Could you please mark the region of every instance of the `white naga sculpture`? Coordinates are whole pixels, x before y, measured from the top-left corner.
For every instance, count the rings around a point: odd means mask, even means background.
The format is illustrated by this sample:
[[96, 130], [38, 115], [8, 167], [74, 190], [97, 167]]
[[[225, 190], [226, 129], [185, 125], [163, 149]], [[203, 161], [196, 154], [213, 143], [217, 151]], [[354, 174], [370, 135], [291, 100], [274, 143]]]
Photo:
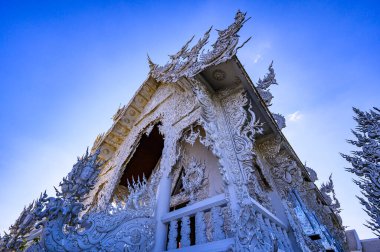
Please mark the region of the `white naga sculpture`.
[[344, 229], [341, 224], [336, 206], [330, 202], [326, 196], [331, 190], [320, 191], [315, 185], [316, 173], [302, 164], [280, 130], [286, 126], [284, 117], [271, 113], [268, 108], [273, 98], [268, 88], [276, 83], [273, 65], [269, 65], [269, 73], [254, 85], [235, 54], [249, 39], [239, 45], [239, 32], [246, 20], [246, 14], [238, 11], [233, 22], [228, 28], [218, 31], [218, 38], [208, 51], [202, 50], [210, 37], [211, 27], [194, 46], [190, 47], [192, 39], [163, 66], [158, 66], [149, 59], [150, 73], [129, 104], [119, 109], [115, 115], [112, 127], [106, 132], [98, 136], [90, 153], [78, 160], [72, 171], [63, 181], [55, 197], [49, 197], [45, 194], [25, 209], [8, 234], [1, 238], [0, 251], [172, 251], [180, 249], [184, 251], [345, 251]]

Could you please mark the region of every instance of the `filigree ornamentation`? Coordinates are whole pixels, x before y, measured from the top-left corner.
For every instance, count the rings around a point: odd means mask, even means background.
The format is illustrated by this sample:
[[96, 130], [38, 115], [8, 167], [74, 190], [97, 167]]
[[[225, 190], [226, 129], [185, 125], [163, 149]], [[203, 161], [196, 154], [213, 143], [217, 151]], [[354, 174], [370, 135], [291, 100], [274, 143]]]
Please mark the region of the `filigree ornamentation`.
[[190, 78], [193, 77], [208, 67], [215, 66], [232, 58], [236, 54], [237, 50], [243, 46], [249, 39], [245, 41], [242, 45], [238, 46], [239, 39], [239, 35], [237, 34], [247, 20], [245, 17], [246, 13], [238, 11], [235, 16], [235, 21], [226, 30], [218, 30], [218, 37], [216, 41], [212, 46], [212, 50], [209, 50], [205, 53], [201, 52], [202, 48], [207, 44], [210, 34], [211, 28], [204, 34], [203, 38], [199, 40], [197, 44], [190, 49], [188, 49], [189, 45], [194, 37], [193, 37], [182, 47], [180, 51], [175, 54], [170, 56], [171, 61], [163, 66], [159, 66], [153, 63], [148, 55], [148, 60], [150, 68], [150, 76], [161, 82], [172, 83], [176, 82], [182, 77], [186, 77]]
[[[71, 251], [88, 250], [97, 251], [101, 249], [105, 251], [113, 251], [127, 248], [131, 251], [146, 251], [153, 246], [153, 234], [155, 225], [155, 221], [151, 218], [152, 212], [147, 213], [140, 208], [133, 211], [117, 211], [110, 205], [108, 211], [93, 213], [89, 213], [80, 218], [79, 213], [85, 208], [82, 202], [88, 193], [94, 186], [98, 178], [100, 164], [96, 161], [99, 154], [99, 150], [92, 155], [87, 153], [74, 165], [72, 170], [68, 175], [60, 184], [61, 191], [56, 189], [56, 197], [48, 197], [46, 193], [42, 194], [37, 201], [24, 210], [17, 223], [18, 227], [13, 226], [13, 230], [18, 230], [14, 237], [10, 237], [4, 247], [5, 250], [13, 250], [26, 249], [26, 251], [38, 251], [42, 250], [55, 251]], [[34, 228], [36, 232], [32, 232]]]
[[98, 135], [95, 140], [91, 149], [91, 152], [93, 152], [98, 149], [99, 146], [103, 140], [105, 136], [105, 135], [106, 134], [102, 133]]
[[223, 81], [226, 77], [226, 73], [223, 71], [219, 69], [215, 70], [214, 70], [212, 74], [213, 78], [218, 81]]
[[168, 242], [167, 246], [168, 250], [172, 249], [176, 249], [177, 247], [177, 240], [176, 240], [178, 232], [177, 227], [178, 229], [178, 222], [177, 220], [173, 220], [170, 222], [169, 229]]
[[190, 220], [189, 216], [183, 216], [181, 220], [181, 238], [182, 236], [181, 242], [181, 246], [186, 247], [190, 246], [190, 231], [191, 233], [190, 224]]
[[286, 127], [286, 120], [284, 116], [280, 114], [276, 113], [272, 113], [272, 115], [276, 122], [280, 130]]
[[223, 216], [221, 212], [221, 208], [219, 207], [213, 207], [211, 210], [212, 229], [212, 234], [214, 242], [215, 241], [225, 239], [225, 235], [223, 227], [224, 220], [223, 222]]
[[[60, 184], [61, 190], [56, 192], [56, 197], [48, 197], [46, 193], [26, 208], [12, 227], [10, 233], [0, 238], [0, 251], [23, 249], [30, 251], [139, 251], [157, 250], [172, 249], [190, 246], [193, 231], [191, 218], [195, 215], [195, 243], [200, 244], [234, 237], [233, 249], [240, 251], [292, 251], [286, 224], [272, 216], [281, 211], [281, 206], [274, 211], [271, 200], [267, 190], [272, 189], [274, 194], [278, 191], [292, 230], [301, 251], [320, 251], [332, 247], [340, 251], [339, 247], [332, 237], [341, 237], [342, 233], [332, 222], [334, 215], [325, 211], [328, 207], [324, 203], [310, 181], [304, 181], [300, 167], [279, 136], [256, 146], [257, 135], [263, 133], [263, 128], [252, 109], [251, 102], [242, 88], [243, 80], [234, 74], [225, 78], [232, 71], [222, 71], [216, 65], [232, 59], [240, 47], [238, 32], [246, 21], [245, 14], [239, 11], [235, 17], [235, 22], [226, 29], [219, 31], [217, 40], [206, 53], [203, 49], [210, 37], [211, 27], [194, 46], [190, 48], [191, 38], [176, 55], [170, 55], [170, 62], [163, 66], [156, 65], [149, 59], [151, 79], [143, 84], [149, 86], [150, 81], [154, 82], [154, 90], [140, 100], [138, 108], [122, 106], [114, 116], [115, 123], [109, 132], [121, 132], [111, 151], [107, 148], [108, 155], [100, 173], [97, 148], [103, 141], [112, 142], [110, 138], [98, 137], [93, 148], [94, 155], [85, 155], [74, 167], [72, 171]], [[142, 136], [150, 133], [156, 125], [165, 142], [160, 160], [149, 179], [145, 177], [134, 179], [126, 187], [119, 185], [126, 163], [134, 153]], [[218, 167], [223, 179], [225, 196], [213, 198], [224, 204], [216, 205], [216, 201], [207, 202], [210, 189], [205, 174], [205, 158], [187, 157], [181, 149], [184, 145], [194, 145], [197, 141], [207, 147], [219, 161]], [[189, 202], [186, 211], [196, 205], [209, 204], [206, 210], [183, 215], [164, 224], [160, 223], [164, 208]], [[269, 88], [277, 83], [272, 63], [267, 75], [257, 83], [257, 89], [266, 106], [270, 106], [273, 98]], [[218, 81], [232, 80], [228, 88], [214, 91], [197, 74], [210, 67], [214, 67], [213, 78]], [[172, 179], [183, 167], [181, 193], [162, 199], [170, 189]], [[285, 118], [277, 114], [272, 115], [280, 130], [285, 127]], [[314, 242], [307, 235], [314, 232], [321, 234], [321, 242]], [[294, 188], [300, 191], [298, 202], [288, 197]], [[166, 249], [159, 246], [155, 241], [161, 242], [159, 233], [168, 242]], [[379, 147], [371, 142], [365, 146], [367, 151], [376, 151]], [[323, 195], [331, 193], [329, 183], [321, 190]], [[368, 134], [378, 136], [378, 126]], [[124, 113], [133, 113], [133, 120], [124, 117]], [[165, 225], [169, 225], [169, 236], [165, 232]], [[315, 177], [312, 170], [308, 169], [311, 178]], [[125, 125], [120, 130], [116, 122]], [[257, 155], [256, 150], [264, 155]]]
[[[317, 245], [315, 243], [317, 243], [324, 250], [331, 249], [335, 251], [343, 251], [339, 243], [332, 237], [330, 232], [326, 230], [328, 229], [320, 221], [314, 213], [308, 209], [302, 200], [297, 191], [293, 190], [290, 194], [290, 201], [293, 207], [291, 211], [294, 211], [295, 216], [297, 224], [302, 229], [304, 234], [305, 234], [304, 239], [309, 248]], [[319, 238], [318, 242], [311, 243], [307, 237], [313, 237], [318, 236]]]
[[274, 159], [276, 156], [280, 151], [282, 145], [282, 141], [281, 137], [277, 136], [272, 138], [258, 145], [258, 148], [260, 152], [265, 158]]
[[236, 233], [237, 237], [235, 246], [237, 251], [247, 251], [245, 252], [254, 251], [273, 251], [272, 246], [274, 245], [270, 239], [266, 230], [260, 225], [257, 213], [249, 202], [241, 205], [239, 216], [238, 223], [235, 224], [237, 228]]
[[259, 93], [266, 104], [267, 106], [271, 106], [272, 105], [271, 102], [274, 97], [273, 96], [269, 89], [271, 85], [278, 85], [278, 84], [275, 78], [275, 73], [273, 67], [273, 61], [272, 61], [268, 68], [269, 73], [264, 76], [263, 80], [259, 79], [257, 83], [256, 87]]
[[247, 98], [245, 93], [239, 92], [220, 100], [228, 119], [229, 128], [234, 142], [234, 150], [236, 153], [239, 164], [240, 171], [243, 175], [244, 179], [239, 186], [241, 188], [243, 195], [247, 192], [246, 198], [248, 195], [248, 191], [243, 191], [248, 189], [244, 188], [248, 182], [252, 183], [253, 192], [251, 193], [251, 197], [253, 197], [266, 207], [271, 208], [269, 200], [257, 181], [257, 179], [252, 172], [255, 168], [253, 165], [255, 156], [254, 149], [255, 136], [262, 133], [262, 124], [256, 120], [256, 116], [252, 110], [251, 105]]
[[195, 142], [198, 138], [199, 136], [200, 138], [200, 131], [198, 128], [195, 132], [192, 125], [189, 131], [185, 133], [184, 137], [184, 141], [188, 143], [193, 146]]
[[259, 148], [262, 152], [265, 158], [271, 166], [270, 170], [275, 180], [280, 194], [285, 198], [291, 188], [296, 188], [302, 186], [304, 180], [302, 175], [301, 170], [296, 161], [284, 150], [280, 151], [281, 147], [281, 138], [274, 138], [259, 145]]
[[279, 152], [281, 153], [275, 158], [275, 160], [277, 164], [273, 169], [273, 174], [275, 178], [281, 179], [289, 184], [293, 183], [294, 185], [298, 182], [302, 182], [303, 181], [300, 169], [297, 165], [296, 161], [284, 153]]
[[128, 190], [129, 194], [125, 201], [126, 202], [114, 202], [116, 206], [110, 205], [108, 211], [112, 212], [119, 211], [130, 211], [132, 210], [145, 212], [145, 216], [153, 216], [154, 212], [156, 197], [155, 199], [156, 192], [156, 188], [158, 184], [161, 174], [160, 170], [153, 173], [149, 183], [146, 179], [144, 175], [141, 181], [138, 176], [136, 182], [132, 176], [132, 183], [128, 182]]
[[[274, 97], [270, 91], [270, 89], [269, 89], [271, 85], [278, 85], [277, 81], [275, 78], [275, 73], [273, 67], [273, 61], [272, 61], [268, 68], [269, 73], [264, 76], [263, 80], [259, 79], [256, 86], [257, 90], [264, 101], [266, 105], [268, 107], [272, 105], [272, 100]], [[285, 118], [285, 117], [280, 114], [272, 113], [272, 115], [276, 122], [280, 130], [286, 127]]]
[[304, 165], [309, 174], [310, 178], [311, 178], [312, 182], [314, 182], [318, 180], [318, 178], [317, 174], [314, 169], [310, 168], [311, 167], [306, 166], [306, 162], [305, 165]]
[[199, 244], [203, 244], [207, 242], [206, 231], [206, 224], [203, 211], [200, 211], [196, 213], [195, 218], [196, 239], [196, 243]]
[[[202, 162], [193, 157], [188, 158], [185, 154], [181, 162], [184, 169], [184, 174], [181, 179], [182, 179], [183, 188], [186, 195], [189, 195], [190, 204], [191, 204], [198, 200], [202, 199], [202, 193], [207, 187], [208, 179], [205, 175], [205, 170], [206, 168], [204, 162]], [[208, 195], [203, 195], [204, 198]]]
[[[311, 190], [298, 191], [299, 195], [303, 202], [308, 211], [312, 213], [318, 221], [317, 221], [322, 229], [327, 231], [323, 231], [333, 237], [334, 239], [335, 246], [340, 248], [340, 247], [344, 246], [345, 242], [345, 233], [344, 228], [342, 225], [342, 221], [340, 217], [338, 212], [334, 212], [332, 208], [321, 201], [320, 197], [321, 193], [319, 193], [316, 188]], [[328, 240], [332, 240], [329, 237]]]
[[320, 190], [322, 194], [323, 197], [327, 203], [333, 210], [338, 215], [341, 210], [340, 207], [340, 203], [336, 197], [334, 186], [332, 179], [332, 173], [329, 177], [329, 181], [326, 183], [322, 183]]
[[[281, 138], [277, 137], [273, 137], [259, 145], [258, 149], [271, 166], [271, 171], [278, 191], [284, 200], [287, 200], [289, 194], [293, 188], [298, 188], [306, 201], [317, 214], [319, 218], [330, 231], [328, 232], [336, 232], [335, 237], [340, 237], [341, 231], [332, 225], [330, 214], [324, 211], [325, 206], [316, 203], [317, 199], [315, 192], [315, 186], [311, 186], [311, 190], [306, 189], [310, 182], [307, 182], [303, 180], [300, 169], [294, 159], [286, 153], [285, 149], [281, 151], [282, 143]], [[295, 222], [291, 223], [293, 229], [295, 229], [294, 234], [299, 236], [299, 232], [305, 232], [308, 226], [306, 221], [303, 225], [301, 221], [305, 221], [312, 217], [306, 217], [303, 211], [299, 210], [300, 208], [289, 202], [291, 205], [287, 211], [291, 212], [296, 211], [293, 215], [289, 214], [287, 219], [296, 218]], [[298, 242], [304, 251], [319, 251], [322, 245], [316, 243], [306, 236], [302, 236], [296, 237]], [[312, 180], [317, 180], [316, 173], [310, 168], [306, 167]], [[284, 207], [288, 209], [288, 204], [283, 203]], [[309, 224], [309, 229], [313, 231], [313, 229]]]
[[[191, 204], [204, 199], [208, 197], [208, 189], [209, 183], [208, 178], [206, 175], [206, 166], [204, 161], [199, 161], [195, 156], [190, 156], [184, 151], [180, 151], [181, 159], [176, 167], [173, 171], [173, 178], [178, 180], [180, 179], [182, 183], [182, 190], [178, 193], [176, 195], [172, 195], [170, 205], [175, 206], [187, 202]], [[193, 131], [191, 126], [190, 135]], [[198, 138], [195, 138], [194, 141]]]
[[[132, 128], [127, 137], [116, 153], [103, 169], [108, 169], [113, 166], [116, 167], [103, 176], [100, 183], [107, 181], [106, 185], [101, 192], [97, 195], [97, 199], [94, 199], [95, 195], [94, 192], [91, 193], [89, 202], [97, 202], [96, 211], [104, 210], [113, 196], [114, 190], [117, 186], [124, 170], [122, 166], [126, 159], [131, 155], [138, 144], [140, 138], [149, 127], [151, 125], [160, 122], [161, 126], [159, 128], [161, 134], [163, 134], [165, 141], [163, 153], [171, 153], [162, 157], [160, 166], [169, 169], [174, 166], [178, 157], [177, 146], [177, 142], [181, 135], [182, 130], [195, 122], [199, 117], [199, 111], [194, 111], [195, 103], [195, 99], [191, 96], [191, 92], [185, 85], [181, 87], [175, 85], [161, 84], [136, 120], [138, 123]], [[176, 113], [172, 113], [172, 107], [176, 107]], [[167, 170], [162, 170], [164, 176]]]
[[124, 106], [118, 108], [117, 112], [116, 112], [112, 118], [115, 122], [116, 121], [119, 120], [126, 110], [127, 108], [128, 107], [124, 105]]

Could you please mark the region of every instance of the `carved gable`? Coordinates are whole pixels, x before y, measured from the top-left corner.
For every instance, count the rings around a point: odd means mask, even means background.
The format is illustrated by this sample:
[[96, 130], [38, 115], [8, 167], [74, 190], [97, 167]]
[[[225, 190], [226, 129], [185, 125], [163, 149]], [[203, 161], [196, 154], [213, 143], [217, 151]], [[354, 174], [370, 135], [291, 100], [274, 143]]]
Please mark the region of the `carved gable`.
[[90, 154], [86, 154], [62, 183], [55, 198], [43, 195], [24, 212], [12, 234], [1, 240], [9, 248], [17, 250], [21, 245], [15, 241], [26, 239], [28, 251], [37, 251], [39, 246], [51, 251], [163, 251], [184, 248], [191, 250], [213, 251], [217, 248], [221, 251], [318, 251], [325, 250], [343, 251], [344, 241], [343, 232], [338, 213], [325, 194], [333, 192], [328, 183], [321, 192], [314, 184], [317, 175], [301, 162], [281, 131], [285, 126], [285, 117], [270, 112], [269, 107], [274, 100], [269, 88], [276, 83], [273, 61], [268, 68], [269, 73], [254, 85], [235, 54], [250, 38], [241, 43], [238, 33], [248, 19], [245, 13], [238, 11], [232, 24], [223, 30], [217, 30], [219, 36], [208, 51], [203, 50], [212, 30], [208, 30], [200, 40], [191, 46], [192, 38], [163, 66], [155, 65], [149, 57], [150, 74], [128, 104], [120, 108], [113, 117], [113, 124], [109, 130], [96, 138]]

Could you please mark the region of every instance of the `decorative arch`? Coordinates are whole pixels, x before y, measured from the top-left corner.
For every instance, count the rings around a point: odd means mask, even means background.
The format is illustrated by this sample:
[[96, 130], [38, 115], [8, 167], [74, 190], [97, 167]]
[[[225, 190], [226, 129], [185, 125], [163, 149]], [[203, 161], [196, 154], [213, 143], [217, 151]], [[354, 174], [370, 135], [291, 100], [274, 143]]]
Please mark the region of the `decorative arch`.
[[118, 184], [115, 189], [114, 195], [118, 200], [122, 200], [129, 194], [128, 190], [129, 184], [133, 184], [134, 181], [142, 181], [146, 179], [148, 181], [154, 172], [159, 169], [159, 162], [160, 162], [164, 147], [164, 138], [159, 129], [161, 122], [157, 122], [147, 127], [145, 131], [143, 131], [133, 152], [130, 156], [125, 162], [122, 166], [123, 171], [120, 177]]

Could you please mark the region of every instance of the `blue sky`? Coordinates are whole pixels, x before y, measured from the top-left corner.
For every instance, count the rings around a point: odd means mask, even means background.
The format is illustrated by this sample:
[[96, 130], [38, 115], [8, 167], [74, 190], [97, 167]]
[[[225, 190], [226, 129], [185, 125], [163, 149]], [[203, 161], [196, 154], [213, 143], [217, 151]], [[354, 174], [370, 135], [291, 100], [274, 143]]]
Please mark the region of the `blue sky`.
[[237, 8], [247, 12], [252, 18], [239, 33], [243, 39], [253, 36], [251, 40], [237, 55], [254, 81], [265, 74], [268, 65], [273, 60], [279, 86], [272, 87], [272, 91], [275, 96], [271, 110], [285, 115], [288, 119], [284, 133], [301, 159], [318, 172], [319, 178], [318, 185], [328, 179], [332, 172], [337, 195], [341, 202], [344, 225], [357, 229], [360, 238], [374, 237], [370, 230], [362, 226], [366, 216], [354, 195], [360, 192], [351, 181], [353, 177], [343, 170], [348, 164], [339, 156], [339, 152], [348, 153], [353, 148], [344, 141], [352, 137], [350, 129], [354, 128], [352, 105], [364, 110], [379, 105], [380, 91], [379, 63], [380, 59], [380, 3], [367, 1], [88, 1], [0, 1], [0, 217], [0, 231], [6, 230], [18, 216], [24, 206], [37, 197], [45, 188], [53, 195], [53, 188], [70, 170], [77, 157], [83, 154], [87, 146], [91, 146], [98, 133], [106, 131], [112, 124], [111, 118], [119, 106], [127, 103], [148, 74], [147, 52], [156, 63], [164, 64], [168, 59], [167, 55], [176, 52], [193, 34], [199, 37], [212, 25], [216, 28], [224, 28], [231, 23]]

